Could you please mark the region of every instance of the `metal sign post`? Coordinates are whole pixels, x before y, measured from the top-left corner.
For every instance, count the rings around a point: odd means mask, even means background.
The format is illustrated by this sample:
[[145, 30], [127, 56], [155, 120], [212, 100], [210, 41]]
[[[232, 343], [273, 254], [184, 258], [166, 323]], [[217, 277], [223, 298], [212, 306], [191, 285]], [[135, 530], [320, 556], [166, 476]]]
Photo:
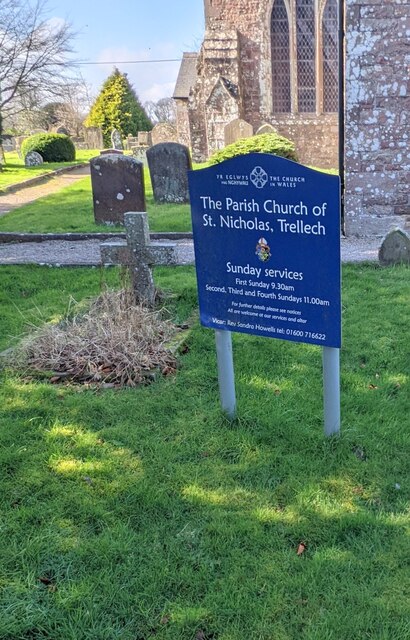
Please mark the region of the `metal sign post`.
[[340, 352], [339, 348], [323, 347], [323, 388], [324, 410], [324, 432], [326, 436], [332, 436], [340, 433]]
[[232, 346], [232, 336], [230, 331], [215, 330], [219, 389], [222, 408], [229, 418], [232, 419], [235, 417], [236, 409], [236, 402], [234, 372]]

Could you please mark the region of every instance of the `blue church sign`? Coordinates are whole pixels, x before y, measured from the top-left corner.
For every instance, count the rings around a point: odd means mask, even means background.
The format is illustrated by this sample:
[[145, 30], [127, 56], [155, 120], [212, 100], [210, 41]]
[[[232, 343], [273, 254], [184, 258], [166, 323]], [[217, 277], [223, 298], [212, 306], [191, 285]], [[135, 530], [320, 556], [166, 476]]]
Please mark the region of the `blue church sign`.
[[340, 183], [338, 177], [313, 170], [292, 161], [266, 154], [248, 154], [204, 169], [189, 172], [190, 195], [201, 323], [206, 327], [339, 348], [341, 343], [340, 202]]

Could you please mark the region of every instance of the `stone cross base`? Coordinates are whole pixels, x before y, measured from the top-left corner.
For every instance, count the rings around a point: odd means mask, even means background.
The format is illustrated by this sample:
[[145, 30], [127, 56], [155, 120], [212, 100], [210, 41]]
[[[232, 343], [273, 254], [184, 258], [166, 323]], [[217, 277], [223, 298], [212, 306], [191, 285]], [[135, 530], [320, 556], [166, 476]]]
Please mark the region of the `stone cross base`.
[[130, 268], [136, 301], [152, 306], [155, 299], [155, 290], [151, 266], [156, 265], [167, 265], [176, 264], [175, 243], [161, 242], [151, 243], [149, 233], [148, 218], [145, 212], [129, 212], [124, 214], [124, 221], [126, 232], [126, 240], [109, 240], [100, 244], [102, 265], [106, 266], [113, 265], [122, 265]]

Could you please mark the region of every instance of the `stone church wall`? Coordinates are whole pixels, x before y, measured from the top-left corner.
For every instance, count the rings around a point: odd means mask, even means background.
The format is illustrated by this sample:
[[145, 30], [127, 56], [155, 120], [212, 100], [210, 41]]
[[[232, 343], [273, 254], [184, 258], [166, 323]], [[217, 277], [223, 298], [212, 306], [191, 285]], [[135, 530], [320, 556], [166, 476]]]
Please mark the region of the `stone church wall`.
[[178, 133], [178, 139], [179, 143], [183, 144], [189, 147], [191, 146], [188, 104], [187, 100], [178, 99], [175, 100], [176, 112], [176, 125]]
[[[409, 143], [410, 91], [409, 68], [410, 0], [345, 0], [346, 14], [346, 45], [345, 92], [346, 108], [345, 141], [345, 230], [348, 235], [384, 234], [390, 225], [410, 226], [409, 171]], [[272, 114], [272, 74], [270, 58], [270, 17], [274, 0], [205, 0], [206, 36], [198, 60], [198, 78], [189, 98], [190, 135], [193, 159], [197, 161], [207, 159], [215, 148], [223, 144], [222, 123], [238, 117], [250, 123], [256, 131], [262, 123], [271, 123], [279, 132], [296, 142], [300, 162], [323, 168], [338, 167], [338, 117], [336, 113], [316, 114]], [[227, 97], [224, 105], [221, 97], [225, 90]]]
[[410, 217], [409, 185], [410, 179], [409, 135], [410, 101], [409, 57], [410, 3], [406, 0], [347, 0], [346, 15], [346, 176], [345, 209], [346, 233], [350, 235], [383, 234], [390, 223], [399, 226], [404, 226]]
[[327, 113], [318, 117], [313, 114], [287, 115], [271, 117], [270, 121], [279, 134], [289, 138], [294, 142], [300, 163], [319, 168], [328, 169], [338, 169], [338, 115]]
[[[237, 3], [230, 0], [205, 0], [205, 12], [207, 29], [198, 64], [199, 77], [191, 98], [190, 108], [192, 152], [194, 161], [205, 161], [212, 153], [223, 145], [223, 125], [238, 117], [250, 123], [255, 131], [264, 123], [271, 123], [280, 133], [295, 142], [301, 162], [324, 168], [337, 168], [338, 158], [337, 116], [333, 114], [284, 114], [279, 117], [272, 116], [272, 78], [270, 46], [270, 17], [273, 0], [241, 0]], [[232, 100], [228, 100], [224, 112], [212, 93], [220, 75], [226, 77], [234, 88]], [[213, 101], [216, 108], [209, 108]]]

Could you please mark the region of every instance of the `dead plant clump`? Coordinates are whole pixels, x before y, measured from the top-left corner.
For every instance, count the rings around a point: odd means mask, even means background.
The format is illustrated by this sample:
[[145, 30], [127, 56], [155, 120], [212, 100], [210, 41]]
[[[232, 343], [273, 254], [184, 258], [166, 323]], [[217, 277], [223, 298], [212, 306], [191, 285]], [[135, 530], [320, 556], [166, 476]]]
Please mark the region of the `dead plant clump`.
[[176, 358], [166, 345], [176, 333], [177, 329], [169, 320], [163, 320], [161, 312], [153, 311], [135, 303], [131, 291], [124, 289], [120, 291], [107, 291], [91, 302], [86, 309], [74, 302], [69, 316], [57, 324], [45, 325], [23, 340], [13, 353], [13, 365], [40, 373], [51, 373], [51, 382], [58, 382], [64, 379], [82, 383], [96, 383], [107, 387], [134, 386], [151, 381], [155, 377], [154, 372], [160, 371], [165, 375], [175, 372]]

